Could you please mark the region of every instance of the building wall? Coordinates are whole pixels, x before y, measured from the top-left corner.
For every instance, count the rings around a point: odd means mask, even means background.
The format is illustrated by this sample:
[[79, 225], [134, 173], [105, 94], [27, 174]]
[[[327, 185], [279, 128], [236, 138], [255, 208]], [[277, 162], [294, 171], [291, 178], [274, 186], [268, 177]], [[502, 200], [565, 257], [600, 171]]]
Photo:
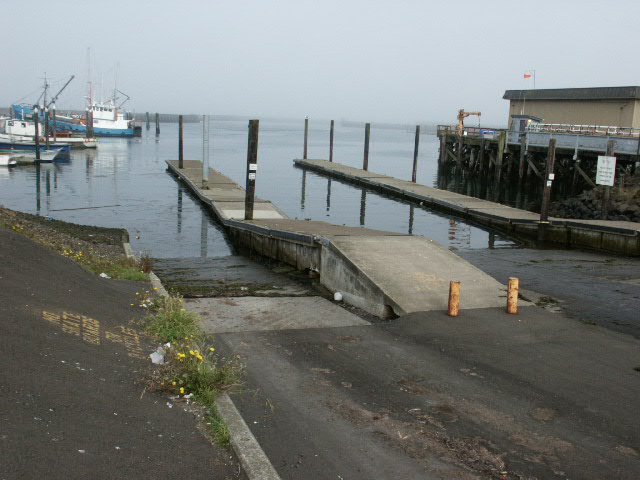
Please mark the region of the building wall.
[[509, 118], [514, 114], [526, 114], [543, 118], [544, 123], [554, 123], [588, 125], [616, 126], [640, 128], [640, 101], [632, 98], [627, 100], [593, 100], [585, 101], [573, 100], [569, 101], [559, 100], [528, 100], [524, 102], [520, 100], [510, 100]]

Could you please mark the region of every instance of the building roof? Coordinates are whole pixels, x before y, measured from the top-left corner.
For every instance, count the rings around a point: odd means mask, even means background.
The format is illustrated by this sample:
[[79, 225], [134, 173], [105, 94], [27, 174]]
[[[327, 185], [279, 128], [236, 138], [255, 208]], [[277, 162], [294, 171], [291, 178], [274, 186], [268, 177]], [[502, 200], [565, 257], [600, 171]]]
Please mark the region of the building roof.
[[640, 86], [627, 86], [625, 87], [607, 87], [585, 88], [544, 89], [514, 90], [506, 90], [503, 99], [512, 100], [585, 100], [640, 99]]

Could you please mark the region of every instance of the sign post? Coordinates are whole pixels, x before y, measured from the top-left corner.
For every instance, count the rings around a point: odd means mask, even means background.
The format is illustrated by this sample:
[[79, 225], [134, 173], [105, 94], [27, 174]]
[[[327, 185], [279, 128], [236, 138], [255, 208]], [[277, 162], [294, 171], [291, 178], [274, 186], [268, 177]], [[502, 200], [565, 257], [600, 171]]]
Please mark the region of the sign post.
[[601, 213], [601, 219], [606, 220], [608, 216], [608, 209], [610, 197], [610, 187], [614, 186], [615, 178], [615, 171], [617, 161], [615, 155], [613, 157], [615, 141], [613, 140], [609, 140], [607, 146], [607, 151], [605, 156], [598, 156], [597, 170], [596, 175], [596, 185], [604, 185], [603, 199]]

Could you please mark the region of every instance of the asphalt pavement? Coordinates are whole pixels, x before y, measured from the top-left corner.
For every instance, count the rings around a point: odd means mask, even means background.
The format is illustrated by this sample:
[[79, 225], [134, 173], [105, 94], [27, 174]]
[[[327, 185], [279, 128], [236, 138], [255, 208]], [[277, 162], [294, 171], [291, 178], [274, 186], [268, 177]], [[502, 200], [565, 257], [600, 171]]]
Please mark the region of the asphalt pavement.
[[0, 480], [45, 478], [49, 479], [126, 478], [146, 479], [179, 478], [202, 479], [239, 479], [239, 466], [228, 450], [211, 445], [198, 428], [195, 416], [160, 393], [149, 393], [140, 381], [149, 363], [148, 355], [152, 348], [129, 321], [141, 315], [139, 309], [132, 306], [136, 292], [149, 287], [145, 284], [105, 279], [89, 273], [76, 264], [10, 230], [0, 228], [0, 426]]

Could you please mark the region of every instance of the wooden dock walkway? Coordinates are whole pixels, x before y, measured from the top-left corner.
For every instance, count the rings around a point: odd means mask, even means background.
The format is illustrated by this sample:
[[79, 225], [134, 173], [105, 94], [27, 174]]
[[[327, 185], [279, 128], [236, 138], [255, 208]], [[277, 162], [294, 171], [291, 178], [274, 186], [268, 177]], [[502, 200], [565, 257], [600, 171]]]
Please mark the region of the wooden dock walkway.
[[[411, 201], [470, 220], [476, 223], [500, 230], [517, 238], [528, 239], [538, 239], [540, 225], [539, 214], [468, 196], [395, 178], [365, 170], [346, 166], [324, 160], [295, 159], [295, 165], [328, 176], [376, 190], [392, 196]], [[640, 223], [623, 221], [587, 220], [552, 218], [544, 225], [546, 242], [571, 247], [586, 248], [633, 255], [640, 255]]]
[[254, 206], [254, 220], [244, 221], [244, 189], [219, 172], [211, 169], [208, 175], [208, 189], [202, 188], [202, 161], [184, 161], [184, 168], [178, 168], [178, 161], [167, 161], [168, 169], [188, 186], [192, 191], [216, 216], [237, 246], [303, 269], [318, 271], [320, 282], [332, 292], [341, 292], [345, 301], [382, 318], [414, 312], [447, 309], [449, 281], [462, 281], [461, 308], [487, 308], [505, 305], [506, 289], [502, 284], [432, 240], [422, 237], [356, 227], [339, 226], [324, 222], [290, 219], [268, 200], [257, 200]]

